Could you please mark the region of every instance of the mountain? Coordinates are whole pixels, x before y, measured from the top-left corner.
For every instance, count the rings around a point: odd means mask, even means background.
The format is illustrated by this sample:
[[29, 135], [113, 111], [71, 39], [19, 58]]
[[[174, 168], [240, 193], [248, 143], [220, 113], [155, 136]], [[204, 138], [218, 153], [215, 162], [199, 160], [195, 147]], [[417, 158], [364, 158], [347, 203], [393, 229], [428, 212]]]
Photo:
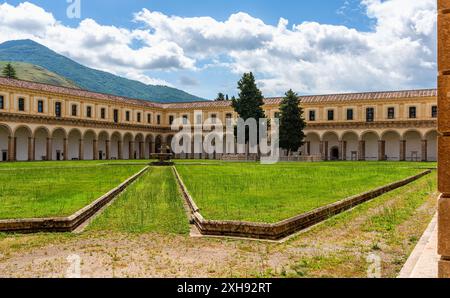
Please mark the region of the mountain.
[[[62, 77], [55, 73], [51, 72], [44, 68], [32, 64], [20, 62], [10, 62], [16, 72], [17, 79], [23, 80], [41, 83], [59, 86], [73, 88], [79, 88], [76, 84]], [[4, 61], [0, 61], [0, 69], [4, 68], [8, 62]], [[2, 75], [0, 72], [0, 76]]]
[[64, 78], [72, 82], [81, 88], [91, 91], [103, 93], [158, 102], [181, 102], [200, 101], [204, 99], [198, 97], [177, 89], [165, 86], [161, 86], [147, 85], [143, 83], [121, 77], [105, 72], [86, 67], [66, 57], [61, 55], [38, 43], [31, 40], [17, 40], [15, 41], [8, 41], [0, 44], [0, 61], [9, 61], [22, 62], [39, 66]]

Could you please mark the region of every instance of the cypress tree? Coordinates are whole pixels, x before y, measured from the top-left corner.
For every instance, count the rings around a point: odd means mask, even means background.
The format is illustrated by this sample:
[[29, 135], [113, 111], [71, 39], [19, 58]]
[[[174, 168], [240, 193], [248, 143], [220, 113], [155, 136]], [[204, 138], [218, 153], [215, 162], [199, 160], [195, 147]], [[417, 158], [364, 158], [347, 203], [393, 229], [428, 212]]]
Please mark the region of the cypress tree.
[[303, 117], [303, 110], [300, 106], [300, 100], [297, 94], [290, 89], [285, 95], [281, 104], [280, 109], [281, 114], [280, 123], [280, 147], [288, 151], [288, 155], [289, 153], [297, 151], [304, 143], [305, 133], [304, 135], [304, 130], [306, 126], [306, 123]]

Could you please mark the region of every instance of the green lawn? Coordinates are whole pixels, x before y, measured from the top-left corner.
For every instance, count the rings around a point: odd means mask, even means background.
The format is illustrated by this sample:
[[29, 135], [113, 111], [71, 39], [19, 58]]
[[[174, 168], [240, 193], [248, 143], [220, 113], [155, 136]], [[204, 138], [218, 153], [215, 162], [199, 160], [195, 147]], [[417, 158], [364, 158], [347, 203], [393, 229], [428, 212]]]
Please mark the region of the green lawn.
[[29, 218], [37, 218], [57, 216], [68, 216], [79, 210], [124, 181], [143, 168], [143, 165], [126, 165], [120, 166], [104, 165], [100, 162], [38, 162], [34, 163], [0, 163], [0, 219]]
[[208, 219], [223, 220], [238, 220], [273, 223], [314, 209], [363, 192], [394, 182], [421, 172], [424, 168], [435, 167], [435, 164], [427, 163], [364, 162], [330, 162], [328, 163], [281, 163], [274, 165], [262, 165], [254, 163], [227, 163], [207, 165], [177, 165], [178, 170], [191, 194], [199, 207], [203, 216]]
[[185, 234], [189, 233], [189, 223], [183, 206], [183, 202], [170, 167], [152, 167], [146, 174], [133, 184], [122, 194], [97, 218], [93, 222], [89, 227], [90, 230], [101, 230], [125, 232], [136, 232], [140, 233], [151, 232], [155, 232]]

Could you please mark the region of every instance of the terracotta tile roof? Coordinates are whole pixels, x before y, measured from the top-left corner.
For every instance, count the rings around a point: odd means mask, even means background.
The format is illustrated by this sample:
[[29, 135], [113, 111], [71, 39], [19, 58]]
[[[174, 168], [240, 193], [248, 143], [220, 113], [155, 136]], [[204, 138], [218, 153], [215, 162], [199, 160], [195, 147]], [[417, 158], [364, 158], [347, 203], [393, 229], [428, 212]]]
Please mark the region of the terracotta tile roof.
[[[134, 104], [145, 107], [168, 109], [196, 109], [213, 107], [218, 108], [222, 107], [226, 108], [231, 106], [231, 101], [206, 101], [182, 103], [177, 103], [161, 104], [143, 100], [117, 96], [113, 95], [88, 91], [80, 89], [76, 89], [56, 86], [26, 81], [4, 78], [0, 77], [0, 85], [22, 88], [59, 94], [69, 95], [104, 100], [109, 100], [117, 102]], [[411, 90], [399, 91], [377, 92], [353, 93], [341, 94], [315, 95], [301, 96], [300, 98], [302, 103], [307, 103], [346, 102], [358, 100], [378, 100], [411, 98], [422, 97], [437, 97], [437, 89], [423, 89], [421, 90]], [[282, 97], [265, 98], [265, 103], [276, 105], [281, 103]]]

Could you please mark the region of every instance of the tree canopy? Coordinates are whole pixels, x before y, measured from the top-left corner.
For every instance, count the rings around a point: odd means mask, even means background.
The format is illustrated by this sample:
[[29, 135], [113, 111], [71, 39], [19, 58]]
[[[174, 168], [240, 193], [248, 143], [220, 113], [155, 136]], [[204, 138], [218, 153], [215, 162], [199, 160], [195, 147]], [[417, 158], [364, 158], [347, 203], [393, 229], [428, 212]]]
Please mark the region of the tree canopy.
[[303, 110], [300, 106], [300, 100], [297, 94], [290, 89], [285, 95], [282, 101], [280, 108], [281, 115], [280, 122], [280, 147], [284, 149], [288, 150], [289, 154], [298, 150], [304, 143], [305, 133], [304, 135], [304, 130], [306, 126], [306, 123], [303, 117]]

